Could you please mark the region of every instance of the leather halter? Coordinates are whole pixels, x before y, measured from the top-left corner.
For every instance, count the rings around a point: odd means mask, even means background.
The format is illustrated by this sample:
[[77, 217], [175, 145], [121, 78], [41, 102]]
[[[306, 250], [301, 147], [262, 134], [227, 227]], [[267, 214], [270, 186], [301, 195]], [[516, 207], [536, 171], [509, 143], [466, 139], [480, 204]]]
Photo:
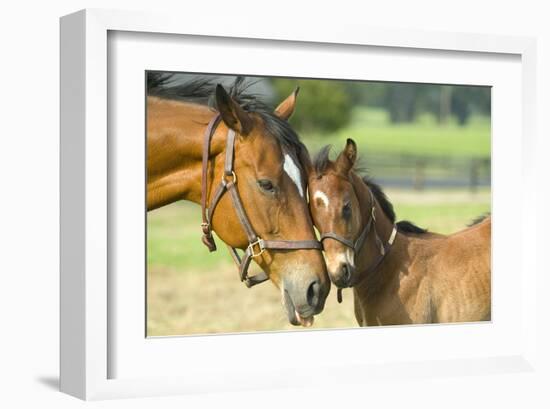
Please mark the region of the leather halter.
[[236, 248], [227, 245], [231, 255], [238, 267], [240, 279], [250, 288], [269, 279], [268, 275], [263, 271], [254, 276], [248, 276], [248, 269], [252, 259], [261, 255], [266, 249], [273, 250], [286, 250], [309, 249], [322, 250], [322, 244], [316, 240], [266, 240], [257, 235], [245, 211], [237, 189], [237, 176], [234, 170], [235, 131], [228, 129], [224, 170], [221, 181], [214, 193], [211, 202], [207, 205], [207, 178], [211, 139], [221, 119], [219, 112], [212, 119], [205, 130], [202, 157], [202, 184], [201, 189], [202, 229], [203, 233], [202, 241], [208, 248], [211, 253], [217, 249], [212, 232], [211, 220], [216, 206], [226, 191], [230, 193], [230, 197], [238, 219], [246, 234], [249, 243], [241, 258]]
[[[380, 250], [380, 253], [374, 261], [361, 275], [367, 275], [373, 272], [380, 264], [391, 249], [397, 233], [397, 228], [394, 223], [390, 237], [384, 244], [378, 235], [375, 224], [376, 222], [376, 211], [375, 200], [372, 191], [368, 189], [371, 199], [371, 216], [369, 220], [362, 230], [358, 237], [353, 241], [346, 238], [333, 232], [328, 232], [321, 235], [321, 242], [329, 238], [337, 241], [352, 249], [354, 253], [354, 257], [364, 244], [371, 228], [374, 230], [375, 239], [376, 243]], [[338, 295], [337, 293], [338, 302], [342, 302], [342, 297], [341, 288], [338, 288]], [[350, 283], [350, 287], [356, 283]]]

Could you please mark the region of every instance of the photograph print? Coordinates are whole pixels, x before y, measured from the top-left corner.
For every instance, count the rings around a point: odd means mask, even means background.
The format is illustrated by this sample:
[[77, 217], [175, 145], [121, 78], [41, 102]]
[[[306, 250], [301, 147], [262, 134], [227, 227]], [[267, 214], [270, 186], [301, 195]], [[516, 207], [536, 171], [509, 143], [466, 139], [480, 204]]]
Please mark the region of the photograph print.
[[250, 76], [146, 71], [146, 187], [147, 206], [146, 333], [150, 337], [421, 324], [491, 322], [491, 88], [483, 86]]

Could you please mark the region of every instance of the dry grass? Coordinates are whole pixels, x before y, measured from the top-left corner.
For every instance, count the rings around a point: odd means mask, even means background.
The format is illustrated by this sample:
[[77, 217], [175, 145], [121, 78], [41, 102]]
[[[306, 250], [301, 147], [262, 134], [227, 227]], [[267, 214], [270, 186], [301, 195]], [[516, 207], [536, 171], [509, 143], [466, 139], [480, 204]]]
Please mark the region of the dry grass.
[[[278, 330], [294, 330], [298, 328], [289, 324], [282, 306], [279, 293], [274, 285], [268, 282], [250, 289], [246, 288], [238, 279], [236, 269], [231, 265], [217, 271], [201, 272], [179, 272], [175, 270], [151, 268], [148, 274], [148, 336], [170, 335], [265, 331]], [[353, 302], [350, 290], [344, 294], [344, 302], [338, 306], [333, 288], [324, 312], [316, 317], [315, 328], [351, 327], [356, 325], [353, 313]]]

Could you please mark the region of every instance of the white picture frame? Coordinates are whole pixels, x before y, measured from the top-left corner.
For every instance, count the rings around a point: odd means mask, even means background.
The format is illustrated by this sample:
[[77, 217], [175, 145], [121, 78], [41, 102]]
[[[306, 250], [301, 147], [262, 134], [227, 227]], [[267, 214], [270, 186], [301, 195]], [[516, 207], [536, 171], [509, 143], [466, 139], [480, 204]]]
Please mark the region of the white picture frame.
[[[208, 21], [187, 19], [183, 25], [178, 17], [169, 14], [95, 10], [85, 10], [61, 18], [61, 366], [60, 387], [62, 391], [82, 399], [100, 399], [264, 388], [269, 387], [320, 385], [333, 383], [362, 382], [391, 376], [396, 371], [409, 378], [435, 376], [532, 371], [536, 366], [536, 247], [532, 241], [536, 234], [534, 215], [527, 207], [530, 192], [534, 191], [532, 158], [536, 149], [534, 132], [535, 76], [535, 39], [528, 38], [383, 29], [355, 26], [329, 32], [309, 25], [306, 31], [294, 25], [281, 32], [279, 25], [266, 23], [239, 25], [208, 15]], [[519, 74], [520, 87], [510, 90], [519, 97], [520, 114], [510, 122], [508, 131], [517, 130], [510, 143], [509, 154], [518, 156], [523, 171], [509, 176], [521, 182], [525, 193], [512, 206], [517, 222], [514, 227], [522, 239], [522, 256], [508, 266], [500, 262], [501, 271], [516, 266], [520, 271], [517, 283], [521, 284], [520, 312], [515, 322], [521, 322], [521, 328], [492, 355], [481, 349], [477, 355], [440, 351], [439, 355], [423, 356], [416, 360], [400, 354], [394, 361], [372, 359], [354, 364], [344, 359], [331, 361], [308, 372], [306, 359], [301, 366], [276, 365], [275, 359], [240, 366], [201, 366], [200, 361], [189, 361], [185, 373], [167, 371], [163, 375], [161, 366], [151, 370], [150, 376], [131, 367], [121, 376], [112, 376], [112, 343], [121, 341], [112, 337], [117, 330], [120, 320], [108, 320], [116, 301], [109, 291], [109, 256], [108, 239], [113, 221], [108, 209], [110, 191], [108, 166], [111, 161], [109, 147], [108, 99], [114, 85], [107, 80], [112, 56], [108, 51], [109, 34], [114, 32], [185, 36], [196, 39], [222, 39], [226, 46], [247, 39], [254, 39], [276, 48], [290, 43], [320, 49], [377, 47], [398, 52], [410, 51], [436, 54], [471, 53], [472, 58], [495, 55], [511, 56], [521, 65], [510, 70]], [[292, 334], [267, 334], [196, 337], [186, 345], [195, 348], [226, 348], [238, 355], [243, 336], [251, 343], [267, 339], [285, 345], [314, 342], [321, 348], [364, 335], [365, 331], [317, 331]], [[502, 334], [495, 332], [508, 317], [497, 314], [492, 323], [467, 326], [434, 326], [409, 330], [407, 336], [412, 338], [435, 337], [445, 340], [460, 332], [467, 337], [508, 336], [511, 323], [503, 324]], [[154, 341], [173, 354], [185, 341], [167, 338]], [[501, 210], [500, 221], [510, 211], [509, 207]], [[498, 232], [499, 218], [497, 210], [495, 228]], [[501, 116], [510, 116], [511, 112], [503, 110]], [[136, 288], [135, 297], [144, 297]], [[136, 136], [136, 144], [144, 141]], [[169, 67], [149, 67], [163, 70]], [[401, 331], [395, 327], [386, 331]]]

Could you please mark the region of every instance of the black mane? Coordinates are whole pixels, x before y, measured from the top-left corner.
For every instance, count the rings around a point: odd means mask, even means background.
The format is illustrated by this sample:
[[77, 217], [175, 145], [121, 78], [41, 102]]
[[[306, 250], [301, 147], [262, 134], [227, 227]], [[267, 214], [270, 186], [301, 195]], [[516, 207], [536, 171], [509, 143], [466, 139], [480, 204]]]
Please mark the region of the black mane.
[[[304, 169], [303, 161], [304, 155], [308, 155], [305, 145], [300, 141], [299, 137], [286, 120], [281, 119], [273, 113], [273, 108], [261, 99], [261, 95], [250, 92], [249, 88], [260, 80], [248, 80], [242, 76], [237, 76], [227, 89], [228, 94], [246, 111], [257, 114], [263, 121], [268, 133], [274, 136], [281, 145], [284, 151], [291, 154]], [[197, 76], [181, 84], [174, 85], [174, 74], [149, 70], [147, 74], [147, 95], [170, 100], [189, 102], [207, 106], [217, 110], [215, 96], [215, 90], [217, 85], [222, 82], [221, 78], [215, 77], [203, 77]]]
[[427, 233], [429, 231], [420, 227], [407, 220], [400, 221], [396, 223], [396, 215], [392, 204], [380, 186], [367, 176], [363, 176], [363, 181], [371, 190], [375, 198], [381, 207], [384, 213], [392, 223], [395, 223], [398, 231], [402, 233], [423, 234]]
[[153, 95], [161, 89], [167, 86], [173, 79], [173, 74], [169, 73], [162, 72], [149, 71], [147, 74], [147, 91], [148, 95]]
[[428, 232], [428, 230], [426, 229], [421, 228], [411, 222], [406, 220], [403, 220], [396, 223], [397, 229], [400, 232], [405, 233], [420, 234], [424, 234]]
[[317, 175], [320, 176], [325, 173], [331, 163], [329, 157], [330, 151], [332, 147], [331, 145], [326, 145], [317, 153], [313, 161], [314, 170]]
[[[149, 71], [147, 74], [147, 94], [165, 99], [197, 103], [201, 105], [206, 105], [216, 109], [215, 92], [216, 86], [222, 82], [222, 78], [213, 76], [206, 77], [196, 76], [180, 84], [174, 85], [176, 80], [175, 74], [155, 71]], [[259, 80], [247, 81], [245, 77], [241, 76], [237, 76], [227, 90], [229, 95], [246, 111], [251, 112], [269, 112], [270, 108], [258, 95], [249, 91], [250, 87], [257, 83]]]
[[395, 223], [396, 217], [394, 209], [392, 204], [387, 197], [380, 186], [373, 181], [370, 177], [364, 176], [362, 179], [363, 181], [369, 188], [372, 192], [376, 200], [381, 207], [384, 213], [392, 223]]
[[[421, 228], [409, 221], [400, 221], [396, 223], [396, 216], [393, 206], [380, 186], [376, 183], [368, 176], [364, 176], [361, 178], [370, 190], [386, 216], [391, 222], [396, 224], [398, 231], [405, 233], [422, 234], [427, 233], [427, 229]], [[329, 157], [331, 148], [331, 145], [326, 145], [318, 152], [314, 159], [313, 165], [317, 176], [324, 175], [332, 162]], [[361, 169], [356, 167], [354, 169], [357, 173], [361, 173]]]
[[467, 227], [471, 227], [476, 225], [482, 222], [489, 217], [491, 213], [489, 212], [487, 212], [477, 217], [470, 222], [467, 226]]

